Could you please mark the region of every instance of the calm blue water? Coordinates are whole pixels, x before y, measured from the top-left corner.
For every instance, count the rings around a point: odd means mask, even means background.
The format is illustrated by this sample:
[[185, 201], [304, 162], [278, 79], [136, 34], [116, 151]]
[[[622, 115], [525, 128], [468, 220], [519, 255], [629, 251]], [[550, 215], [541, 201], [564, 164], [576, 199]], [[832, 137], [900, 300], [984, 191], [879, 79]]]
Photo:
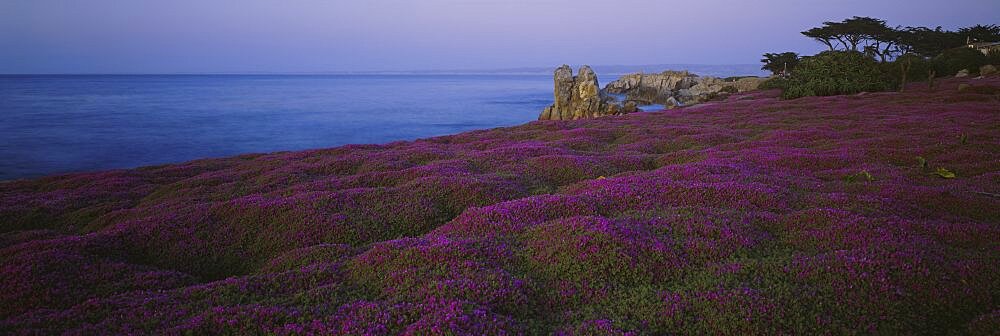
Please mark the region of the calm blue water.
[[353, 143], [381, 143], [456, 133], [468, 130], [521, 124], [536, 119], [540, 111], [551, 102], [551, 75], [241, 75], [200, 75], [102, 76], [0, 76], [0, 180], [30, 177], [59, 173], [133, 167], [239, 154], [329, 147]]

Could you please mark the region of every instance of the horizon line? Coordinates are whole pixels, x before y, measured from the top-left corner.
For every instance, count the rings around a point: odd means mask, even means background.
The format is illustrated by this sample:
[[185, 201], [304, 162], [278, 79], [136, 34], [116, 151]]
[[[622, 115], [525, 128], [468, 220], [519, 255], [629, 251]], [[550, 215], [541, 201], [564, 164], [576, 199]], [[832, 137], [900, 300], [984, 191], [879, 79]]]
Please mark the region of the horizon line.
[[[320, 71], [226, 71], [214, 72], [210, 71], [204, 72], [46, 72], [0, 73], [0, 76], [75, 76], [98, 75], [212, 75], [400, 75], [423, 74], [465, 74], [469, 75], [482, 74], [508, 75], [531, 74], [537, 74], [541, 72], [547, 72], [563, 64], [546, 67], [542, 66], [532, 66], [486, 69], [437, 69], [415, 70], [342, 70]], [[757, 66], [757, 63], [718, 63], [714, 64], [690, 63], [663, 63], [661, 64], [612, 64], [598, 65], [578, 64], [577, 67], [586, 65], [595, 68], [628, 67], [642, 67], [665, 66], [684, 67], [688, 66], [701, 67], [728, 66]], [[662, 70], [686, 70], [684, 69], [666, 69]]]

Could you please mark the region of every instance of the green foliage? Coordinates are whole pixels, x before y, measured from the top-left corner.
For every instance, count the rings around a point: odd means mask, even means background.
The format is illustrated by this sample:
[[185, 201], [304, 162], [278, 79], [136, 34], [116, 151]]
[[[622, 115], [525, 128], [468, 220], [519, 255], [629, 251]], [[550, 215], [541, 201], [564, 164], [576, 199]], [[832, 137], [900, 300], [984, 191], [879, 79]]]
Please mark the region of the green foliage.
[[994, 50], [992, 51], [991, 51], [986, 55], [988, 64], [990, 64], [1000, 66], [1000, 50]]
[[890, 62], [884, 62], [880, 63], [883, 73], [887, 75], [892, 85], [902, 91], [907, 83], [927, 80], [932, 68], [931, 61], [924, 57], [911, 53], [907, 53]]
[[870, 174], [867, 170], [863, 170], [859, 172], [851, 175], [850, 175], [845, 178], [846, 182], [851, 183], [857, 182], [866, 181], [870, 182], [875, 180], [872, 174]]
[[868, 17], [861, 17], [855, 16], [839, 22], [824, 22], [822, 26], [802, 32], [802, 34], [826, 45], [830, 51], [838, 50], [845, 51], [860, 51], [885, 61], [902, 52], [905, 53], [905, 48], [900, 48], [900, 42], [904, 31], [899, 30], [889, 27], [884, 20]]
[[790, 80], [785, 78], [777, 77], [773, 77], [775, 78], [770, 78], [761, 83], [758, 88], [763, 90], [772, 89], [779, 89], [786, 90], [790, 83]]
[[965, 42], [965, 38], [955, 32], [943, 30], [940, 26], [933, 30], [925, 27], [908, 27], [898, 31], [899, 44], [901, 48], [908, 52], [927, 57], [934, 57], [946, 50], [962, 46]]
[[884, 64], [885, 73], [891, 76], [894, 82], [901, 83], [905, 80], [907, 82], [922, 81], [927, 79], [928, 72], [932, 67], [931, 61], [926, 58], [913, 54], [906, 54], [899, 57], [895, 60]]
[[822, 26], [809, 29], [801, 33], [823, 44], [831, 51], [861, 51], [885, 62], [897, 55], [912, 53], [926, 57], [934, 57], [949, 49], [961, 47], [968, 42], [990, 42], [1000, 40], [1000, 25], [978, 25], [962, 28], [957, 31], [943, 30], [940, 26], [933, 29], [922, 27], [889, 27], [884, 20], [856, 16], [839, 22], [824, 22]]
[[793, 72], [794, 68], [798, 66], [800, 59], [798, 54], [793, 52], [784, 52], [782, 53], [769, 53], [763, 54], [761, 61], [764, 64], [761, 69], [771, 71], [773, 75], [776, 75]]
[[883, 20], [866, 17], [858, 17], [857, 16], [838, 22], [824, 22], [823, 26], [814, 28], [801, 33], [809, 38], [810, 37], [828, 46], [830, 50], [859, 51], [859, 47], [864, 47], [864, 41], [872, 36], [873, 32], [884, 29], [888, 29]]
[[948, 49], [933, 59], [933, 66], [939, 76], [949, 76], [954, 75], [962, 70], [968, 70], [970, 75], [978, 74], [980, 66], [988, 64], [989, 60], [987, 56], [976, 50], [964, 47]]
[[825, 96], [857, 93], [867, 91], [883, 91], [892, 86], [891, 80], [883, 71], [880, 65], [874, 59], [859, 52], [849, 51], [826, 51], [804, 60], [798, 68], [797, 72], [789, 81], [787, 87], [781, 96], [786, 99], [792, 99], [807, 96]]
[[936, 170], [933, 174], [946, 179], [952, 179], [956, 177], [956, 173], [952, 172], [947, 169], [939, 167]]
[[975, 42], [994, 42], [1000, 40], [1000, 25], [977, 25], [958, 29], [958, 34]]

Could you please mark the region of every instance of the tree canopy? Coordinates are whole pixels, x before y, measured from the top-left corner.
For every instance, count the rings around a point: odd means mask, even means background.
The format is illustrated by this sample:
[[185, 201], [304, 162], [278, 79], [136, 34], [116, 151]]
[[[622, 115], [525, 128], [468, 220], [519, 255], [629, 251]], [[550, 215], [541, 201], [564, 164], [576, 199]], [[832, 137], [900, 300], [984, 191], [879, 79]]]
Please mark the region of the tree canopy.
[[860, 17], [856, 16], [839, 22], [824, 22], [823, 26], [810, 29], [801, 33], [804, 35], [814, 39], [826, 45], [832, 50], [840, 49], [844, 50], [859, 51], [859, 47], [863, 48], [865, 41], [871, 39], [873, 35], [880, 34], [887, 30], [892, 30], [886, 25], [885, 21], [868, 17]]
[[781, 74], [786, 75], [793, 70], [799, 63], [800, 59], [798, 54], [793, 52], [784, 52], [782, 53], [766, 53], [760, 61], [764, 64], [761, 69], [771, 71], [773, 75], [777, 75]]
[[973, 42], [995, 42], [1000, 41], [1000, 26], [996, 25], [977, 25], [969, 27], [958, 29], [958, 34], [967, 38]]
[[948, 31], [938, 27], [934, 29], [923, 27], [890, 27], [884, 20], [868, 17], [855, 16], [839, 22], [824, 22], [822, 26], [803, 31], [802, 34], [824, 44], [831, 51], [859, 51], [883, 61], [887, 61], [904, 54], [911, 53], [926, 57], [934, 57], [949, 49], [963, 46], [967, 41], [978, 42], [1000, 41], [1000, 25], [978, 25], [962, 28], [957, 31]]

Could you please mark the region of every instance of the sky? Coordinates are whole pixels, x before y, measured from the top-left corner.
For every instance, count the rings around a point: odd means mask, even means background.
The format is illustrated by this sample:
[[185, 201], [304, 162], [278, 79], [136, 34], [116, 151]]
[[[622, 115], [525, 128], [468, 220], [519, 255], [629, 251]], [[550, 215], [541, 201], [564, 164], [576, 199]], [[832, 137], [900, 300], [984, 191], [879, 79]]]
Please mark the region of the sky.
[[1000, 24], [1000, 1], [994, 0], [757, 0], [730, 1], [714, 0], [657, 1], [650, 0], [167, 0], [0, 0], [0, 73], [276, 73], [494, 69], [556, 66], [560, 64], [625, 65], [660, 64], [737, 64], [758, 63], [761, 53], [787, 51], [809, 54], [822, 50], [822, 46], [798, 33], [827, 21], [837, 21], [853, 16], [871, 16], [887, 20], [890, 25], [955, 28], [978, 24]]

